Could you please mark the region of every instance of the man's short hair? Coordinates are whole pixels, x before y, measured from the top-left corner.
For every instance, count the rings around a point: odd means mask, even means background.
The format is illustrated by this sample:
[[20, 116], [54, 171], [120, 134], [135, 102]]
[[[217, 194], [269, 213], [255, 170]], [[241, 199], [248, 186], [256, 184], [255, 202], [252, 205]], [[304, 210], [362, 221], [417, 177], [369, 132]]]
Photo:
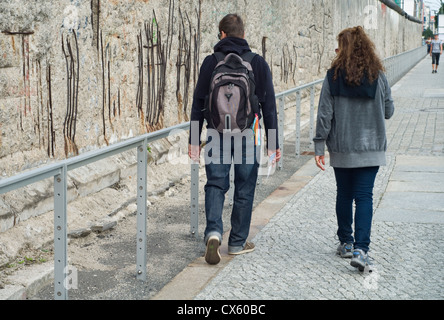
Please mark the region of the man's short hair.
[[244, 36], [245, 31], [244, 30], [244, 26], [242, 18], [236, 14], [228, 14], [220, 21], [219, 26], [219, 32], [220, 32], [224, 31], [228, 38], [229, 37], [234, 37], [243, 38]]

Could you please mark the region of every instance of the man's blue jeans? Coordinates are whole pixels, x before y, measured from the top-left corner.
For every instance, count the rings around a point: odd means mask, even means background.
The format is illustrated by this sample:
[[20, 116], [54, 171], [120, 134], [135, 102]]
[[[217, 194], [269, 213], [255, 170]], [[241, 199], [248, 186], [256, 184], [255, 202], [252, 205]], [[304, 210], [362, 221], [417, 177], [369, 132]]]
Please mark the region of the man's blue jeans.
[[[336, 209], [338, 228], [337, 235], [341, 243], [353, 243], [355, 249], [360, 249], [366, 252], [369, 250], [370, 238], [373, 210], [373, 191], [374, 183], [379, 167], [365, 167], [363, 168], [334, 168], [337, 186]], [[355, 201], [355, 213], [354, 218], [355, 222], [354, 237], [352, 228], [353, 220], [353, 201]]]
[[230, 186], [230, 173], [231, 165], [234, 164], [234, 193], [233, 206], [231, 216], [231, 229], [228, 241], [228, 245], [232, 247], [243, 247], [249, 234], [255, 190], [257, 181], [259, 164], [256, 158], [256, 148], [253, 141], [250, 137], [223, 139], [221, 133], [219, 145], [214, 145], [209, 149], [210, 142], [207, 143], [205, 153], [206, 165], [205, 165], [207, 180], [205, 187], [205, 197], [206, 225], [204, 242], [205, 240], [205, 244], [210, 236], [217, 235], [222, 242], [223, 226], [222, 215], [223, 211], [225, 196]]

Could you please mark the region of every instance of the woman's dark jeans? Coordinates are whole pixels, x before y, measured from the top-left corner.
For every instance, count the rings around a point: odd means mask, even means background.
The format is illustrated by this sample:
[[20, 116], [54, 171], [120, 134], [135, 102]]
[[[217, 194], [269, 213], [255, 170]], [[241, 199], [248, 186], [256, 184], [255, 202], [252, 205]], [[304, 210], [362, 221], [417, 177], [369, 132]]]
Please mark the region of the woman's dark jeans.
[[[360, 249], [366, 252], [369, 250], [370, 238], [373, 210], [373, 191], [374, 183], [379, 167], [365, 167], [363, 168], [334, 168], [337, 187], [336, 210], [338, 226], [337, 234], [341, 243], [353, 243], [355, 249]], [[353, 228], [352, 230], [353, 219], [353, 201], [355, 201], [355, 210], [354, 221], [355, 225], [353, 238]]]

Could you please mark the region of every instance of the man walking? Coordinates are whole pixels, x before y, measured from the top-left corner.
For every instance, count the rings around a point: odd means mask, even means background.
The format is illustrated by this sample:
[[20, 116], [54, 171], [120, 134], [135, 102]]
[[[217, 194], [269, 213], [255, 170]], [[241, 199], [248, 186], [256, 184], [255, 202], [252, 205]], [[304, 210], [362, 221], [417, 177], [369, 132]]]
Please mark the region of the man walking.
[[[194, 161], [199, 161], [201, 146], [200, 138], [204, 120], [207, 120], [207, 135], [205, 151], [205, 166], [207, 181], [205, 188], [205, 209], [207, 225], [204, 234], [204, 240], [206, 244], [205, 261], [210, 264], [218, 264], [221, 258], [219, 248], [222, 241], [223, 228], [222, 217], [225, 195], [230, 186], [230, 169], [234, 161], [234, 201], [231, 216], [231, 229], [228, 241], [228, 254], [243, 254], [254, 250], [254, 244], [247, 242], [251, 220], [253, 202], [259, 167], [256, 152], [260, 147], [258, 124], [262, 112], [268, 145], [268, 155], [274, 157], [276, 163], [281, 156], [277, 138], [277, 116], [274, 89], [270, 69], [263, 57], [252, 53], [245, 37], [244, 25], [241, 17], [235, 14], [228, 14], [219, 23], [219, 41], [214, 48], [214, 54], [207, 56], [203, 61], [194, 93], [191, 114], [189, 156]], [[230, 72], [230, 68], [220, 71], [221, 65], [231, 63], [235, 65], [245, 65], [245, 75], [215, 79], [216, 75], [221, 76]], [[250, 82], [242, 79], [253, 78]], [[217, 105], [226, 103], [224, 108]]]
[[438, 39], [438, 34], [435, 34], [435, 39], [431, 41], [430, 52], [430, 54], [432, 58], [432, 73], [437, 73], [438, 65], [439, 65], [440, 55], [441, 55], [443, 50], [443, 46], [442, 41]]

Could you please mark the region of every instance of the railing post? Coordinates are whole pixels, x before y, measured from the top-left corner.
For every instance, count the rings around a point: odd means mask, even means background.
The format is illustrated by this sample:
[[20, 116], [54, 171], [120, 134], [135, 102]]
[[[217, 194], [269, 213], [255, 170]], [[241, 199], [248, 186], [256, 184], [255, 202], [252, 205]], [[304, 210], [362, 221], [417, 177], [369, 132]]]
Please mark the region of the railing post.
[[191, 193], [190, 216], [190, 231], [197, 239], [198, 235], [198, 227], [199, 205], [199, 163], [191, 160]]
[[54, 176], [54, 296], [55, 300], [68, 300], [68, 288], [67, 283], [65, 283], [66, 278], [65, 275], [67, 271], [67, 194], [67, 169], [66, 165], [62, 165], [60, 174]]
[[136, 259], [137, 280], [146, 281], [147, 273], [147, 146], [147, 139], [144, 139], [141, 145], [137, 147], [137, 218]]
[[[262, 181], [261, 167], [264, 161], [265, 158], [267, 162], [268, 165], [268, 154], [266, 144], [267, 146], [268, 141], [266, 137], [265, 126], [264, 127], [263, 117], [261, 117], [260, 122], [260, 129], [261, 127], [260, 133], [260, 137], [261, 143], [259, 147], [260, 151], [256, 151], [256, 155], [260, 155], [261, 156], [257, 157], [257, 161], [259, 162], [258, 176], [257, 181], [257, 185], [260, 185]], [[275, 136], [274, 134], [275, 138], [276, 140], [276, 134]]]
[[312, 85], [310, 88], [310, 130], [309, 134], [310, 140], [310, 148], [312, 149], [314, 144], [313, 140], [314, 136], [314, 125], [315, 121], [314, 114], [315, 105], [314, 107], [315, 89], [315, 85]]
[[300, 155], [300, 150], [301, 132], [301, 123], [300, 125], [301, 117], [301, 96], [300, 91], [299, 89], [296, 93], [296, 154], [298, 158]]
[[[191, 158], [191, 186], [190, 214], [190, 231], [197, 239], [198, 235], [198, 227], [199, 205], [199, 158], [196, 162]], [[200, 144], [198, 132], [199, 132], [199, 121], [190, 121], [190, 139], [191, 145], [196, 146]]]
[[279, 114], [278, 119], [279, 133], [279, 145], [281, 152], [281, 159], [278, 163], [278, 169], [282, 169], [283, 165], [284, 151], [284, 129], [285, 113], [284, 115], [285, 109], [285, 104], [284, 99], [285, 101], [285, 96], [281, 96], [279, 99]]

